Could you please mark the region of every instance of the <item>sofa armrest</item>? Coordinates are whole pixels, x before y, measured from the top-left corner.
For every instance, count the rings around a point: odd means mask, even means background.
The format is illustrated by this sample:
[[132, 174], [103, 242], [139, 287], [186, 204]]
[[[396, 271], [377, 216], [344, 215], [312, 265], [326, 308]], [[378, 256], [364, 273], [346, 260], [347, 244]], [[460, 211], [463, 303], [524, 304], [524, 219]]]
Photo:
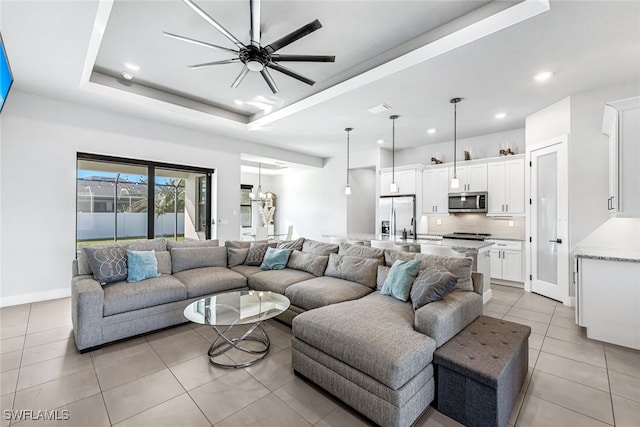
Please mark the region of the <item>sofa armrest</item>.
[[482, 273], [473, 271], [471, 276], [472, 280], [473, 287], [475, 292], [481, 295], [483, 295], [484, 291], [483, 287], [483, 282], [484, 278]]
[[448, 294], [441, 300], [427, 304], [416, 311], [414, 315], [414, 329], [430, 337], [436, 341], [436, 346], [440, 347], [456, 335], [470, 323], [482, 314], [483, 307], [482, 296], [476, 292], [464, 291], [455, 291]]
[[76, 345], [78, 350], [82, 350], [97, 346], [102, 344], [102, 322], [103, 316], [104, 294], [103, 290], [100, 284], [89, 275], [80, 275], [72, 278], [71, 285], [72, 309], [72, 320]]

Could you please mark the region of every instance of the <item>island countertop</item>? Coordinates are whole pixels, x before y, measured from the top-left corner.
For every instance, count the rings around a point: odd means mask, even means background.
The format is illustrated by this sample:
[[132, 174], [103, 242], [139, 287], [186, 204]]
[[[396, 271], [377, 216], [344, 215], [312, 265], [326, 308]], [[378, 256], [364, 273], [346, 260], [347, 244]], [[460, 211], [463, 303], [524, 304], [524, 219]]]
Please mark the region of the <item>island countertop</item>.
[[612, 261], [631, 262], [640, 262], [640, 250], [636, 249], [612, 248], [581, 246], [580, 246], [575, 249], [574, 255], [577, 257]]
[[377, 240], [382, 241], [392, 242], [400, 246], [406, 246], [415, 248], [418, 252], [421, 244], [436, 245], [444, 246], [467, 251], [475, 251], [492, 246], [494, 242], [473, 240], [450, 239], [437, 235], [422, 235], [417, 238], [410, 238], [405, 240], [398, 236], [394, 237], [372, 234], [351, 234], [342, 236], [334, 235], [327, 235], [322, 237], [344, 239], [350, 241], [358, 241], [369, 242]]

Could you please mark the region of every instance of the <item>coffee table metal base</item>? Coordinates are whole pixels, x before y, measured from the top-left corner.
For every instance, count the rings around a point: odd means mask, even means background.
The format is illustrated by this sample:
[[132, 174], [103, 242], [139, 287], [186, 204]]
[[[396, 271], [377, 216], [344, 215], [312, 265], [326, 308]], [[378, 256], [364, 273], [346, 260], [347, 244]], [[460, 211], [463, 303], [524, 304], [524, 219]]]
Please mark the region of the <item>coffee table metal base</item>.
[[[264, 358], [268, 353], [270, 346], [270, 341], [268, 336], [262, 325], [262, 321], [255, 322], [241, 337], [228, 338], [226, 334], [232, 329], [233, 325], [227, 327], [223, 331], [216, 326], [211, 325], [218, 335], [218, 337], [211, 346], [208, 353], [210, 363], [218, 367], [230, 369], [244, 368], [251, 365]], [[216, 357], [222, 355], [231, 349], [235, 349], [253, 356], [250, 360], [237, 364], [222, 363], [215, 360]], [[248, 341], [261, 343], [257, 349], [247, 348], [245, 345]]]

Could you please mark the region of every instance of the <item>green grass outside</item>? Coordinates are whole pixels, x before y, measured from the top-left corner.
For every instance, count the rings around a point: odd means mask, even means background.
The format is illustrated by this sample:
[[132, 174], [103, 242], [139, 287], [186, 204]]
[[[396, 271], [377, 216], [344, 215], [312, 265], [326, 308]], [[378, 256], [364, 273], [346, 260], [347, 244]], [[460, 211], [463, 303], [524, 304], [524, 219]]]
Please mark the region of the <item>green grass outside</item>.
[[[114, 239], [98, 239], [96, 240], [78, 240], [76, 243], [76, 247], [77, 251], [81, 246], [100, 245], [104, 245], [107, 244], [114, 243]], [[146, 239], [146, 236], [139, 236], [137, 237], [120, 238], [117, 242], [124, 242], [136, 240]], [[166, 240], [173, 240], [173, 235], [168, 235], [164, 236], [155, 236], [158, 237], [163, 237], [168, 239]], [[178, 241], [182, 241], [185, 239], [184, 235], [178, 235], [177, 238]]]

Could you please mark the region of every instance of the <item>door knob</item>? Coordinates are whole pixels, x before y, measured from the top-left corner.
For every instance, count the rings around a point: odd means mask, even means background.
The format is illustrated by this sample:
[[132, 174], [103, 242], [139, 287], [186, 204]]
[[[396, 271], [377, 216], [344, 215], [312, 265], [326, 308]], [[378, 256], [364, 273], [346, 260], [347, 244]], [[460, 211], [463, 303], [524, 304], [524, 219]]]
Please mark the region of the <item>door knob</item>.
[[549, 242], [561, 244], [562, 243], [562, 239], [557, 239], [553, 240], [549, 240]]

